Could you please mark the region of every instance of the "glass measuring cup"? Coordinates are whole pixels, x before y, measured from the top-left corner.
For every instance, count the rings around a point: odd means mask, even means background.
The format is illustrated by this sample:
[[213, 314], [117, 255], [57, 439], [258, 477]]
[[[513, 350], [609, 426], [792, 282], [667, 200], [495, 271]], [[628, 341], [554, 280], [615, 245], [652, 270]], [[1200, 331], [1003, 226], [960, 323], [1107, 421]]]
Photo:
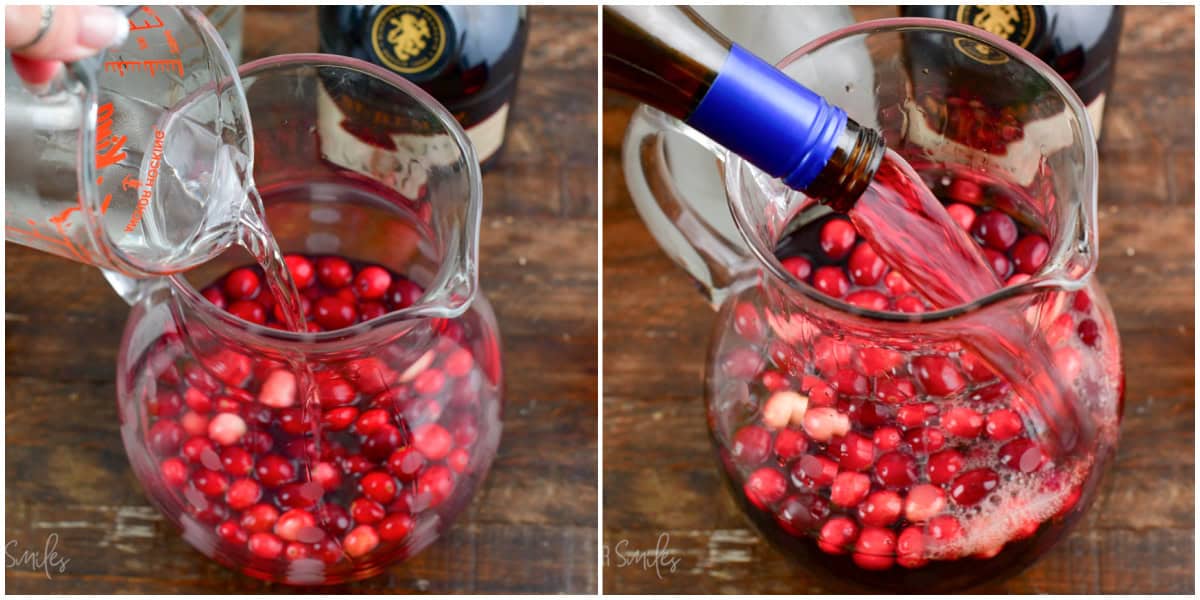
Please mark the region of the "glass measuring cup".
[[[284, 253], [307, 257], [310, 275], [297, 281], [311, 322], [322, 300], [349, 294], [362, 318], [348, 327], [301, 334], [242, 319], [221, 308], [238, 297], [269, 313], [271, 299], [262, 292], [250, 298], [233, 295], [224, 275], [251, 262], [247, 254], [232, 250], [184, 274], [145, 280], [125, 330], [118, 360], [118, 404], [127, 455], [149, 498], [195, 548], [225, 565], [253, 577], [293, 584], [329, 584], [369, 577], [433, 544], [465, 507], [489, 469], [499, 444], [502, 378], [497, 324], [490, 306], [477, 289], [478, 241], [482, 195], [479, 168], [473, 148], [453, 116], [420, 89], [385, 69], [345, 56], [307, 54], [270, 57], [241, 67], [258, 155], [253, 175], [272, 231]], [[378, 266], [391, 274], [392, 288], [378, 301], [330, 281], [322, 260]], [[318, 402], [313, 406], [295, 398], [295, 379], [283, 367], [286, 356], [300, 356], [315, 372]], [[380, 304], [385, 315], [368, 314], [371, 303]]]
[[[1092, 500], [1115, 447], [1124, 389], [1118, 336], [1110, 308], [1092, 275], [1096, 258], [1096, 145], [1082, 102], [1050, 68], [1018, 47], [967, 26], [926, 19], [891, 19], [862, 23], [822, 37], [785, 58], [778, 66], [867, 125], [884, 130], [887, 141], [970, 226], [990, 212], [1012, 220], [1017, 236], [1046, 241], [1038, 267], [1009, 280], [1005, 288], [969, 304], [936, 311], [900, 312], [906, 284], [884, 269], [866, 277], [846, 255], [836, 256], [817, 243], [826, 224], [839, 218], [802, 195], [791, 192], [683, 126], [643, 107], [634, 115], [624, 145], [624, 170], [637, 208], [664, 249], [697, 279], [719, 311], [707, 368], [706, 394], [710, 432], [723, 475], [739, 505], [763, 535], [806, 566], [834, 573], [820, 577], [838, 588], [877, 587], [926, 593], [962, 588], [1025, 568], [1068, 532]], [[1032, 335], [1053, 349], [1055, 371], [1075, 387], [1074, 413], [1095, 428], [1096, 437], [1060, 456], [1043, 449], [1003, 370], [984, 361], [964, 343], [1015, 314], [1023, 316]], [[670, 135], [704, 145], [721, 165], [735, 236], [723, 235], [678, 188], [664, 141]], [[817, 291], [817, 276], [827, 275], [883, 301], [874, 309]], [[988, 60], [971, 65], [930, 60], [960, 47]], [[1010, 269], [1019, 250], [1010, 240], [998, 255]], [[836, 61], [847, 66], [837, 73], [825, 68]], [[969, 85], [958, 75], [970, 70]]]
[[68, 65], [49, 85], [32, 90], [14, 75], [10, 56], [6, 62], [6, 239], [75, 260], [136, 277], [176, 272], [206, 261], [235, 242], [252, 157], [251, 132], [241, 85], [223, 40], [198, 10], [190, 7], [122, 7], [130, 19], [130, 35], [121, 46]]

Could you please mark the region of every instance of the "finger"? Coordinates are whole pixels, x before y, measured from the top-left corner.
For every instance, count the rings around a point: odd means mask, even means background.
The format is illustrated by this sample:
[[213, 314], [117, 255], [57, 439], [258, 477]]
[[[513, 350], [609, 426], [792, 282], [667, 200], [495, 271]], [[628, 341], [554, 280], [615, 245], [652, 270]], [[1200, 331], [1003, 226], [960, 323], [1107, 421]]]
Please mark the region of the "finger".
[[35, 86], [46, 84], [51, 81], [63, 64], [59, 61], [26, 59], [20, 56], [14, 55], [11, 58], [14, 71], [24, 81]]
[[[73, 61], [93, 54], [102, 49], [122, 43], [129, 33], [128, 19], [120, 12], [110, 7], [100, 6], [56, 6], [50, 25], [40, 39], [36, 38], [42, 26], [42, 9], [37, 6], [13, 6], [5, 8], [6, 47], [18, 49], [17, 53], [29, 59]], [[36, 40], [31, 47], [23, 47]]]

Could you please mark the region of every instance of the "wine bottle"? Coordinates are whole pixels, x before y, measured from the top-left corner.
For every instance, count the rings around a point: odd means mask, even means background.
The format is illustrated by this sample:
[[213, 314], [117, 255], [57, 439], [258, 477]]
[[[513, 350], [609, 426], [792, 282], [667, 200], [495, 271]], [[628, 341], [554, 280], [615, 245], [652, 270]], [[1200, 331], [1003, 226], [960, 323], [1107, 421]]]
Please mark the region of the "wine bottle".
[[474, 145], [484, 169], [494, 163], [503, 147], [508, 117], [516, 89], [528, 34], [527, 8], [523, 6], [391, 6], [345, 5], [319, 7], [320, 49], [324, 52], [356, 57], [388, 68], [418, 85], [445, 106], [461, 124]]
[[[1086, 106], [1098, 139], [1101, 131], [1106, 98], [1111, 88], [1123, 17], [1123, 8], [1119, 6], [958, 5], [954, 6], [937, 6], [924, 5], [901, 7], [902, 16], [947, 19], [978, 27], [1026, 49], [1050, 66], [1068, 82]], [[921, 60], [937, 60], [949, 62], [951, 67], [938, 72], [961, 72], [964, 78], [972, 71], [994, 63], [1002, 58], [989, 52], [985, 47], [960, 43], [953, 48], [923, 49]]]
[[882, 136], [848, 118], [845, 112], [725, 37], [690, 8], [662, 6], [605, 6], [603, 10], [603, 67], [605, 87], [622, 92], [679, 119], [773, 177], [838, 210], [847, 210], [868, 186], [885, 152]]

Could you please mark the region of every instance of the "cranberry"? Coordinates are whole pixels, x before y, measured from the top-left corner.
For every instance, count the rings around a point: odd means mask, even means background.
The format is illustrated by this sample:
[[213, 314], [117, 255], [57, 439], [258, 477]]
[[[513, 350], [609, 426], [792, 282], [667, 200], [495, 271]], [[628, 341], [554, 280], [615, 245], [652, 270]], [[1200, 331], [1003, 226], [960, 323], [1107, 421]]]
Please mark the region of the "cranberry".
[[402, 432], [395, 426], [387, 425], [368, 436], [362, 445], [361, 450], [364, 457], [372, 461], [383, 461], [398, 447], [404, 443]]
[[425, 470], [418, 478], [417, 485], [417, 492], [423, 499], [429, 503], [429, 507], [436, 507], [450, 496], [454, 487], [454, 476], [448, 468], [440, 465], [435, 465]]
[[403, 540], [411, 532], [414, 527], [414, 522], [411, 516], [401, 513], [388, 515], [378, 526], [378, 535], [383, 541], [390, 542], [397, 542]]
[[273, 506], [264, 503], [260, 503], [250, 507], [243, 512], [240, 522], [240, 526], [250, 532], [263, 532], [270, 531], [279, 517], [279, 511]]
[[962, 375], [948, 358], [940, 356], [920, 356], [913, 359], [913, 368], [918, 379], [927, 393], [937, 396], [949, 396], [962, 389], [965, 385], [965, 381]]
[[877, 449], [882, 452], [887, 452], [896, 449], [900, 445], [902, 438], [900, 431], [893, 427], [880, 427], [874, 431], [873, 437], [873, 441]]
[[399, 479], [404, 482], [408, 482], [415, 481], [425, 466], [425, 457], [419, 452], [413, 448], [402, 448], [392, 453], [387, 462], [388, 469]]
[[1073, 300], [1073, 306], [1076, 311], [1083, 313], [1087, 313], [1091, 305], [1091, 300], [1086, 291], [1081, 290], [1075, 293]]
[[914, 428], [919, 427], [937, 415], [937, 407], [932, 403], [909, 404], [902, 406], [897, 409], [896, 416], [897, 423], [906, 428]]
[[824, 519], [828, 516], [830, 511], [828, 502], [818, 495], [809, 493], [799, 493], [786, 498], [780, 503], [775, 515], [776, 522], [784, 529], [793, 535], [804, 535], [816, 529]]
[[735, 305], [733, 313], [733, 325], [735, 332], [747, 340], [755, 342], [760, 341], [766, 333], [763, 324], [762, 320], [757, 309], [752, 303], [746, 302], [740, 302]]
[[946, 206], [946, 209], [952, 219], [965, 231], [970, 231], [976, 219], [976, 214], [973, 208], [964, 204], [958, 203], [953, 203]]
[[290, 274], [298, 289], [302, 290], [309, 287], [314, 282], [315, 276], [315, 270], [313, 264], [306, 257], [298, 255], [285, 255], [284, 260]]
[[398, 310], [410, 307], [416, 303], [424, 293], [421, 287], [410, 280], [403, 278], [397, 278], [388, 289], [385, 299], [390, 307], [394, 310]]
[[833, 503], [843, 507], [850, 508], [856, 506], [866, 498], [870, 488], [870, 478], [865, 474], [853, 472], [842, 472], [837, 475], [831, 488], [830, 499]]
[[836, 436], [845, 435], [850, 429], [849, 417], [832, 408], [824, 407], [818, 407], [809, 410], [804, 414], [803, 421], [804, 430], [812, 440], [820, 442], [827, 442]]
[[354, 558], [359, 558], [368, 554], [378, 546], [379, 542], [379, 536], [373, 527], [369, 525], [360, 525], [348, 533], [342, 540], [342, 546], [346, 553]]
[[854, 292], [845, 297], [846, 302], [852, 305], [866, 310], [879, 311], [884, 311], [888, 309], [890, 304], [888, 298], [878, 291], [868, 289]]
[[252, 300], [241, 300], [233, 302], [228, 308], [227, 312], [246, 321], [260, 325], [265, 324], [266, 320], [266, 312], [262, 305]]
[[955, 478], [950, 488], [950, 496], [959, 506], [971, 506], [981, 501], [996, 488], [999, 482], [999, 478], [995, 472], [987, 468], [980, 468], [962, 474]]
[[812, 273], [812, 265], [810, 261], [802, 257], [789, 257], [782, 260], [781, 264], [785, 270], [798, 280], [807, 283]]
[[383, 298], [392, 283], [390, 272], [378, 266], [369, 266], [362, 269], [354, 279], [354, 287], [360, 297], [366, 299], [376, 299]]
[[351, 406], [347, 406], [332, 409], [322, 414], [322, 421], [326, 426], [329, 431], [341, 431], [347, 429], [356, 420], [359, 415], [358, 409]]
[[913, 314], [926, 312], [926, 307], [923, 301], [918, 297], [911, 295], [906, 295], [896, 299], [896, 310], [903, 313]]
[[[982, 196], [982, 189], [979, 184], [969, 179], [961, 178], [956, 178], [950, 185], [947, 190], [947, 196], [956, 201], [972, 205], [977, 204]], [[971, 211], [971, 208], [962, 204], [957, 204]]]
[[832, 444], [832, 450], [838, 458], [839, 466], [843, 471], [861, 471], [870, 467], [875, 460], [875, 449], [872, 440], [856, 433], [849, 433], [838, 443]]
[[984, 426], [984, 418], [977, 412], [967, 407], [954, 407], [945, 412], [942, 416], [941, 423], [942, 428], [952, 435], [964, 438], [973, 438], [979, 435]]
[[1019, 434], [1024, 427], [1019, 415], [1015, 411], [1008, 409], [999, 409], [992, 412], [987, 416], [985, 429], [988, 436], [993, 440], [1002, 441], [1010, 439]]
[[447, 376], [458, 378], [465, 377], [470, 373], [475, 364], [474, 357], [470, 350], [464, 348], [460, 348], [450, 353], [445, 362], [444, 369]]
[[456, 448], [446, 457], [446, 464], [456, 473], [465, 473], [469, 465], [470, 457], [469, 453], [464, 448]]
[[881, 426], [891, 421], [894, 414], [890, 407], [882, 404], [868, 401], [864, 401], [859, 404], [850, 405], [847, 409], [851, 417], [860, 425], [867, 428], [873, 428]]
[[283, 552], [284, 544], [277, 536], [269, 533], [261, 532], [263, 533], [255, 533], [250, 536], [247, 547], [254, 555], [264, 559], [275, 559]]
[[188, 439], [183, 445], [180, 450], [181, 454], [190, 462], [194, 464], [203, 464], [206, 466], [216, 463], [216, 468], [219, 468], [220, 464], [219, 455], [217, 455], [213, 444], [209, 439], [197, 436]]
[[988, 248], [984, 248], [983, 253], [989, 264], [999, 279], [1003, 280], [1009, 277], [1012, 273], [1013, 265], [1004, 253]]
[[899, 489], [906, 488], [916, 480], [916, 460], [911, 456], [901, 452], [894, 451], [883, 454], [875, 464], [875, 476], [883, 486], [893, 489]]
[[894, 561], [896, 538], [892, 531], [879, 527], [865, 527], [857, 540], [854, 553], [852, 557], [856, 565], [862, 568], [870, 570], [885, 570], [891, 567]]
[[397, 492], [397, 487], [393, 479], [388, 473], [381, 471], [375, 471], [365, 475], [362, 479], [360, 483], [364, 496], [381, 503], [385, 504], [391, 502]]
[[284, 457], [277, 455], [269, 455], [262, 458], [258, 463], [256, 467], [256, 473], [259, 480], [265, 485], [269, 487], [277, 487], [290, 482], [294, 480], [296, 473], [292, 463]]
[[335, 536], [340, 536], [350, 529], [351, 525], [351, 520], [349, 515], [346, 510], [337, 504], [329, 503], [324, 503], [317, 511], [316, 515], [322, 527]]
[[260, 279], [254, 269], [246, 267], [233, 270], [225, 276], [223, 288], [228, 297], [237, 300], [254, 298], [257, 294], [260, 288]]
[[818, 538], [818, 545], [825, 553], [837, 555], [844, 554], [846, 550], [856, 539], [858, 535], [858, 527], [851, 519], [844, 517], [835, 517], [828, 520], [821, 529]]
[[929, 456], [926, 468], [926, 472], [930, 482], [939, 485], [947, 484], [957, 475], [964, 465], [964, 461], [960, 453], [955, 450], [946, 450]]
[[1029, 473], [1037, 471], [1045, 464], [1047, 457], [1033, 441], [1022, 438], [1008, 442], [999, 449], [998, 456], [998, 461], [1001, 465], [1020, 472]]
[[209, 419], [204, 416], [188, 410], [180, 419], [179, 422], [186, 434], [193, 437], [206, 435], [208, 431]]
[[1012, 262], [1018, 272], [1033, 275], [1045, 264], [1050, 252], [1050, 246], [1046, 239], [1040, 235], [1032, 234], [1019, 239], [1011, 250]]
[[1095, 348], [1099, 337], [1099, 327], [1095, 320], [1090, 319], [1084, 319], [1078, 324], [1077, 332], [1081, 341], [1086, 345]]
[[806, 451], [808, 445], [805, 436], [800, 432], [790, 429], [783, 429], [776, 434], [774, 446], [775, 453], [781, 464], [786, 464]]
[[735, 435], [731, 448], [731, 452], [742, 464], [750, 466], [758, 465], [764, 461], [770, 451], [771, 441], [770, 433], [760, 427], [751, 425], [742, 428]]
[[875, 397], [882, 402], [890, 404], [901, 404], [913, 398], [916, 394], [916, 389], [912, 382], [906, 379], [885, 379], [877, 382]]
[[977, 217], [974, 227], [973, 232], [984, 244], [993, 249], [1005, 252], [1017, 240], [1018, 232], [1016, 223], [1010, 216], [995, 210], [986, 210]]
[[827, 295], [837, 298], [841, 298], [846, 295], [849, 288], [849, 282], [842, 270], [838, 267], [826, 266], [817, 268], [813, 276], [812, 285], [817, 289]]
[[357, 321], [358, 315], [353, 303], [336, 296], [326, 296], [317, 301], [315, 307], [315, 322], [327, 330], [334, 330], [350, 326]]
[[164, 420], [159, 420], [151, 426], [147, 436], [147, 443], [154, 452], [161, 456], [173, 455], [178, 451], [186, 433], [183, 427], [174, 421]]
[[224, 494], [229, 485], [228, 479], [221, 473], [205, 468], [201, 468], [194, 473], [192, 477], [192, 484], [206, 496], [214, 497]]
[[202, 296], [218, 308], [224, 310], [227, 306], [227, 301], [223, 293], [217, 287], [209, 287], [202, 291]]
[[959, 538], [963, 534], [963, 529], [959, 521], [954, 516], [948, 515], [940, 515], [930, 519], [927, 530], [928, 535], [933, 539], [937, 540], [944, 543], [953, 541]]
[[903, 530], [897, 538], [896, 549], [896, 562], [905, 568], [920, 568], [929, 562], [924, 558], [924, 533], [919, 526], [909, 526]]
[[386, 516], [387, 512], [384, 506], [378, 502], [364, 497], [354, 498], [350, 505], [350, 514], [355, 523], [364, 524], [373, 524], [378, 522]]
[[845, 257], [852, 249], [857, 238], [857, 233], [852, 224], [846, 219], [838, 217], [829, 220], [823, 225], [820, 231], [820, 245], [823, 251], [834, 261], [838, 261]]
[[384, 426], [391, 424], [390, 415], [386, 410], [378, 408], [364, 411], [355, 423], [355, 430], [362, 435], [369, 435], [377, 431]]
[[940, 487], [927, 484], [921, 484], [912, 487], [905, 498], [904, 509], [905, 518], [911, 522], [918, 523], [927, 521], [941, 512], [947, 505], [945, 494]]
[[322, 371], [316, 375], [317, 385], [317, 395], [323, 408], [329, 408], [343, 406], [353, 403], [357, 393], [353, 385], [339, 374], [332, 371]]
[[249, 537], [249, 533], [233, 521], [224, 521], [217, 527], [216, 532], [220, 538], [231, 545], [240, 546], [246, 543]]
[[805, 455], [792, 464], [791, 471], [792, 484], [798, 487], [805, 487], [812, 488], [832, 485], [838, 472], [837, 463], [823, 456]]
[[349, 262], [344, 259], [336, 257], [323, 257], [316, 260], [316, 275], [321, 284], [329, 288], [336, 289], [345, 287], [351, 283], [353, 276], [353, 270]]
[[232, 413], [220, 413], [208, 423], [208, 435], [214, 441], [223, 446], [230, 446], [237, 443], [245, 435], [247, 428], [245, 421], [237, 415]]
[[773, 468], [765, 467], [757, 470], [748, 477], [744, 485], [744, 491], [747, 498], [758, 508], [763, 509], [781, 499], [787, 490], [787, 482], [785, 477]]
[[879, 282], [887, 269], [887, 265], [878, 255], [872, 246], [865, 241], [855, 246], [847, 264], [851, 281], [858, 285], [866, 287], [872, 286]]
[[236, 510], [243, 510], [258, 502], [261, 497], [261, 488], [259, 484], [249, 479], [238, 479], [231, 484], [226, 493], [226, 503], [232, 508]]
[[906, 278], [899, 271], [891, 271], [885, 277], [885, 285], [892, 294], [899, 296], [912, 292], [913, 288]]
[[279, 487], [275, 493], [277, 500], [281, 506], [290, 508], [303, 509], [314, 508], [325, 492], [319, 484], [312, 482], [306, 483], [291, 483]]
[[377, 465], [367, 458], [361, 455], [352, 455], [344, 458], [343, 462], [344, 470], [351, 474], [360, 475], [375, 469]]
[[220, 460], [225, 472], [236, 477], [240, 477], [248, 475], [253, 469], [254, 463], [252, 455], [245, 448], [233, 446], [222, 449], [220, 453]]
[[973, 382], [981, 382], [988, 381], [995, 378], [997, 374], [977, 355], [970, 352], [966, 352], [959, 358], [964, 371]]
[[327, 491], [333, 491], [340, 487], [342, 480], [341, 474], [338, 468], [333, 464], [329, 462], [318, 462], [311, 467], [310, 474], [311, 481], [315, 482]]
[[859, 520], [865, 524], [882, 527], [891, 525], [900, 516], [902, 509], [902, 500], [898, 493], [890, 490], [882, 490], [870, 494], [858, 507]]
[[160, 468], [164, 481], [171, 487], [181, 487], [186, 483], [188, 475], [188, 469], [185, 463], [178, 458], [172, 457], [162, 461]]

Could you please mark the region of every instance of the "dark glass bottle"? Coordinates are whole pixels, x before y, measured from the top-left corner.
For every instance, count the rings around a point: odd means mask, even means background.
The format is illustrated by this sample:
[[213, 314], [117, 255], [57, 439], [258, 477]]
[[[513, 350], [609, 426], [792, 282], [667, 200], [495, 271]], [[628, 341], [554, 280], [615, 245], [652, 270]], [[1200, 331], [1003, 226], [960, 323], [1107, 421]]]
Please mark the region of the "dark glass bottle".
[[868, 186], [886, 150], [879, 132], [860, 126], [841, 110], [726, 38], [690, 8], [664, 6], [605, 6], [603, 10], [603, 67], [605, 87], [630, 95], [679, 119], [772, 176], [838, 210], [847, 210]]
[[386, 6], [347, 5], [318, 7], [321, 52], [345, 55], [369, 61], [394, 71], [420, 86], [448, 109], [462, 125], [474, 145], [480, 161], [485, 168], [495, 161], [503, 145], [508, 117], [516, 88], [528, 34], [527, 8], [523, 6]]
[[[947, 19], [978, 27], [1024, 48], [1049, 65], [1069, 83], [1087, 107], [1097, 138], [1100, 134], [1106, 97], [1111, 88], [1123, 18], [1123, 8], [1118, 6], [961, 5], [949, 6], [924, 6], [903, 6], [900, 11], [903, 16]], [[921, 57], [913, 56], [914, 61], [947, 60], [966, 76], [979, 65], [989, 64], [993, 58], [975, 51], [972, 47], [924, 49]]]

